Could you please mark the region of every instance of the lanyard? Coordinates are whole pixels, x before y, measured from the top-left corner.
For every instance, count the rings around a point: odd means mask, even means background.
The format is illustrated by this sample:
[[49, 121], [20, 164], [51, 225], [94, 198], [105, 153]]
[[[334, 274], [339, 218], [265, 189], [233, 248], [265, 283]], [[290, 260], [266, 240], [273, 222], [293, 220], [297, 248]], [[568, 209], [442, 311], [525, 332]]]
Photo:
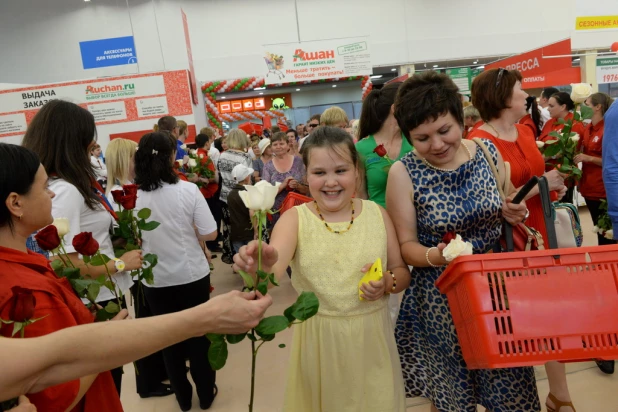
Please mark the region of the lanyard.
[[95, 181], [95, 182], [92, 183], [92, 188], [94, 193], [98, 196], [101, 201], [102, 204], [105, 208], [116, 221], [118, 220], [118, 217], [107, 198], [103, 195], [103, 190], [99, 183]]

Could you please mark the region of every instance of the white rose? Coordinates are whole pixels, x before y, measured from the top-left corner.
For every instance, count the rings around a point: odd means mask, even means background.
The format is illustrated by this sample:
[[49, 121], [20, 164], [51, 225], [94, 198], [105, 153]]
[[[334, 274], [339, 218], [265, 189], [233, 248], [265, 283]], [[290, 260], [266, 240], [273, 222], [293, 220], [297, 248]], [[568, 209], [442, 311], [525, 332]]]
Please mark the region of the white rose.
[[175, 161], [177, 162], [179, 166], [182, 166], [183, 164], [183, 159], [179, 159]]
[[541, 141], [536, 141], [537, 148], [542, 149], [545, 145], [545, 143]]
[[604, 236], [605, 236], [606, 239], [613, 240], [614, 236], [613, 234], [613, 230], [611, 229], [607, 231], [606, 231]]
[[199, 154], [199, 158], [202, 159], [204, 158], [204, 154], [202, 153], [203, 154]]
[[196, 155], [197, 154], [197, 150], [196, 149], [192, 149], [188, 152], [192, 155]]
[[52, 225], [56, 227], [59, 236], [62, 237], [67, 234], [70, 230], [70, 226], [68, 218], [57, 218], [53, 221]]
[[460, 235], [457, 235], [455, 239], [451, 240], [442, 253], [446, 261], [449, 262], [453, 260], [459, 256], [472, 255], [473, 253], [473, 248], [471, 242], [464, 242]]
[[573, 134], [570, 137], [570, 138], [573, 142], [577, 142], [581, 139], [580, 138], [579, 134], [575, 133], [571, 133]]
[[190, 158], [189, 156], [185, 155], [182, 160], [183, 162], [183, 164], [187, 164]]
[[597, 226], [595, 225], [592, 230], [593, 233], [601, 233], [601, 229]]
[[570, 96], [574, 103], [579, 104], [584, 103], [587, 98], [591, 96], [593, 92], [592, 88], [589, 84], [585, 83], [581, 83], [577, 84], [571, 84], [572, 88], [571, 96]]
[[182, 144], [180, 147], [181, 149], [186, 150], [187, 149], [187, 145], [186, 144]]
[[191, 158], [188, 161], [188, 166], [192, 168], [197, 166], [197, 161], [195, 159]]
[[272, 209], [274, 205], [275, 199], [278, 193], [278, 188], [281, 183], [279, 182], [272, 186], [268, 181], [262, 180], [254, 185], [245, 185], [246, 191], [240, 191], [239, 194], [245, 205], [248, 209], [253, 210], [267, 211]]

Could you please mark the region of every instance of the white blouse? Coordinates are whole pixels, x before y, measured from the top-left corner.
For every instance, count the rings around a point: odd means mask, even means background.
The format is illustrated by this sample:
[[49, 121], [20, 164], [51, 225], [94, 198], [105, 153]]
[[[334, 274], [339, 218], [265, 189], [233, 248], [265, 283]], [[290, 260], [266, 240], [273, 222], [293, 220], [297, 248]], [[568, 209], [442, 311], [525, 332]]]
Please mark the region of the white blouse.
[[153, 253], [158, 256], [158, 263], [153, 270], [154, 284], [145, 286], [157, 288], [182, 285], [194, 282], [203, 278], [210, 273], [208, 262], [196, 236], [196, 230], [201, 235], [206, 235], [217, 231], [217, 225], [203, 196], [195, 184], [183, 181], [173, 184], [163, 183], [162, 187], [153, 191], [146, 191], [138, 190], [136, 209], [150, 208], [152, 213], [148, 221], [156, 221], [162, 224], [153, 231], [143, 231], [142, 236], [142, 248], [144, 254]]
[[[86, 205], [84, 198], [75, 186], [62, 179], [51, 179], [50, 188], [56, 195], [52, 200], [52, 214], [54, 218], [68, 217], [71, 230], [64, 237], [64, 243], [67, 253], [75, 253], [72, 243], [74, 236], [82, 232], [92, 232], [94, 239], [99, 243], [101, 252], [110, 258], [114, 258], [114, 253], [110, 233], [114, 219], [102, 205], [94, 211]], [[129, 272], [118, 272], [111, 277], [116, 282], [117, 290], [126, 294], [133, 283]], [[115, 299], [113, 294], [109, 289], [102, 287], [96, 301], [100, 302]]]
[[91, 164], [92, 164], [99, 180], [102, 178], [106, 178], [107, 176], [107, 171], [105, 163], [99, 158], [97, 158], [93, 156], [91, 156], [90, 161], [91, 159]]

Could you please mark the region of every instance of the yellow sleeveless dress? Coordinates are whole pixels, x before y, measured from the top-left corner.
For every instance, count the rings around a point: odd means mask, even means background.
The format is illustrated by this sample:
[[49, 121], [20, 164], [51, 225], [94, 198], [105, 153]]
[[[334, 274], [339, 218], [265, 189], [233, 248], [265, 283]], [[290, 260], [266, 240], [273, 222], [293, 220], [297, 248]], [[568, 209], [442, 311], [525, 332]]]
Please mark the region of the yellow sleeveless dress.
[[[391, 321], [387, 305], [388, 295], [376, 302], [360, 301], [358, 295], [358, 282], [363, 276], [360, 270], [365, 264], [374, 262], [378, 257], [382, 259], [385, 271], [387, 263], [387, 234], [379, 207], [373, 202], [363, 200], [362, 209], [349, 232], [338, 234], [328, 231], [321, 220], [304, 205], [296, 207], [299, 215], [298, 245], [292, 264], [292, 284], [298, 293], [305, 291], [313, 291], [321, 302], [318, 314], [304, 323], [295, 326], [284, 405], [285, 412], [405, 412], [405, 394], [402, 373]], [[349, 222], [328, 223], [334, 230], [345, 230]]]

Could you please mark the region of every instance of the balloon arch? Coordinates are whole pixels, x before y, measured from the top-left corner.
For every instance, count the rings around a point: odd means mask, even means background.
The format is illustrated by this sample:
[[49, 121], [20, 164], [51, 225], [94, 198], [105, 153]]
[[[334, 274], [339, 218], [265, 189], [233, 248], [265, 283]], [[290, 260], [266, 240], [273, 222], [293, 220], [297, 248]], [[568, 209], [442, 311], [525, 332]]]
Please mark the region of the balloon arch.
[[222, 121], [234, 121], [258, 119], [268, 116], [278, 119], [285, 118], [284, 111], [273, 110], [242, 112], [237, 112], [226, 114], [219, 113], [216, 103], [216, 95], [220, 93], [252, 90], [258, 87], [264, 87], [267, 89], [272, 89], [310, 84], [329, 83], [343, 81], [361, 81], [362, 91], [362, 100], [366, 97], [372, 89], [372, 84], [369, 76], [353, 76], [348, 77], [320, 80], [286, 83], [274, 85], [265, 85], [265, 77], [255, 77], [207, 82], [202, 85], [201, 89], [204, 94], [205, 102], [209, 125], [222, 131]]

